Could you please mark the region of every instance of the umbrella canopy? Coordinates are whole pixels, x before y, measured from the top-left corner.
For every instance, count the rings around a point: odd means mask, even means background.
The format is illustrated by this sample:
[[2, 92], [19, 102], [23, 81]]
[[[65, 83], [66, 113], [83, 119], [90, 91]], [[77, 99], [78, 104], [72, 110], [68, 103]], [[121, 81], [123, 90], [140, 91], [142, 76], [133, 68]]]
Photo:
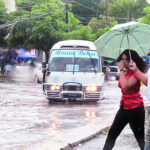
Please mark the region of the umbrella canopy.
[[140, 23], [136, 22], [131, 22], [127, 23], [121, 24], [116, 25], [108, 31], [95, 41], [95, 44], [98, 52], [100, 56], [103, 56], [112, 58], [116, 59], [125, 49], [132, 49], [136, 51], [141, 56], [146, 56], [149, 51], [148, 49], [150, 46], [150, 25]]

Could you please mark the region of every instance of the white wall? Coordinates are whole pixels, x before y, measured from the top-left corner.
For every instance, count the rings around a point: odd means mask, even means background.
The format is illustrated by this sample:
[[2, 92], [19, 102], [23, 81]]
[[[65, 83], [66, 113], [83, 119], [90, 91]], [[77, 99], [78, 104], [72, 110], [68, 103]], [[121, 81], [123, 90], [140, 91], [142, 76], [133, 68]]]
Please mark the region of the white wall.
[[16, 10], [15, 4], [15, 0], [2, 0], [5, 2], [7, 10], [8, 13]]

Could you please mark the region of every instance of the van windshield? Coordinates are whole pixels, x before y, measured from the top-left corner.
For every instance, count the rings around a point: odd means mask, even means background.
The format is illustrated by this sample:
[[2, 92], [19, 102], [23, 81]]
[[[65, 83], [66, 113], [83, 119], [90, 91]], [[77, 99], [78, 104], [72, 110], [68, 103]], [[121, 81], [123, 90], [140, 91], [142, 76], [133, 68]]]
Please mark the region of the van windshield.
[[92, 72], [94, 71], [99, 72], [99, 59], [98, 55], [96, 51], [88, 50], [52, 50], [50, 57], [49, 64], [49, 70], [52, 71], [66, 71], [73, 72], [71, 71], [80, 72]]

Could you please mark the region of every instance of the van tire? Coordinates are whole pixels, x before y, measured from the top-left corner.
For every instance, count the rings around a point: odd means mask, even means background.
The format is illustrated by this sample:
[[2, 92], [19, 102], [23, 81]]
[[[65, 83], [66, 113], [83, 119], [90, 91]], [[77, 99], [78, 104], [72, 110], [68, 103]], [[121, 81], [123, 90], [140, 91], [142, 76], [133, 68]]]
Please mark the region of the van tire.
[[116, 80], [119, 80], [119, 78], [120, 77], [116, 76]]

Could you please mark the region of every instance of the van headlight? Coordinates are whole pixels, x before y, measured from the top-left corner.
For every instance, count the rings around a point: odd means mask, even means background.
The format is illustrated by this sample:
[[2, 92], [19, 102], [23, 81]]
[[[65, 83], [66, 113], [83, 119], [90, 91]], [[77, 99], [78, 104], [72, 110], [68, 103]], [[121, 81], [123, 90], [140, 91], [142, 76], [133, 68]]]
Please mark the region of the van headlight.
[[60, 89], [60, 85], [51, 85], [50, 88], [51, 91], [59, 91]]
[[98, 91], [98, 87], [96, 86], [86, 86], [85, 91], [88, 92], [94, 92]]

